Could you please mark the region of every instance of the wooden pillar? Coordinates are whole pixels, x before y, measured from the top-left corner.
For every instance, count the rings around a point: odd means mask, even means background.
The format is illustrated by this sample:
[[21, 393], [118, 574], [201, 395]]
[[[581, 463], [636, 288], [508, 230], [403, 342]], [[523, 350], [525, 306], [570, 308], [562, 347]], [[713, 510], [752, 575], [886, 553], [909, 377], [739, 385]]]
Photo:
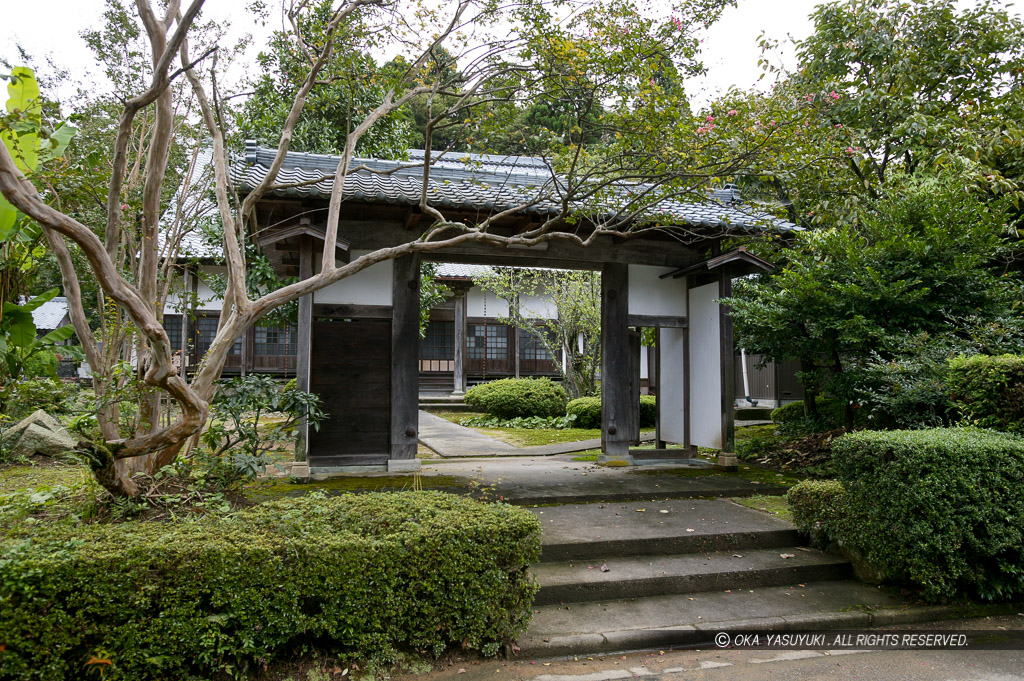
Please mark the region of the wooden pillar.
[[454, 379], [453, 394], [460, 395], [464, 394], [466, 387], [465, 364], [465, 356], [467, 332], [467, 319], [466, 308], [467, 290], [456, 290], [454, 300], [455, 311], [454, 330]]
[[[314, 297], [313, 293], [300, 298], [298, 302], [297, 327], [296, 371], [296, 388], [308, 393], [310, 386], [311, 337]], [[312, 236], [302, 234], [300, 238], [299, 261], [299, 280], [305, 280], [313, 275], [313, 249]], [[307, 461], [309, 430], [307, 421], [304, 417], [299, 424], [295, 456], [295, 460], [299, 462]]]
[[653, 375], [648, 374], [654, 387], [654, 393], [658, 402], [658, 406], [655, 411], [656, 418], [655, 429], [655, 449], [666, 449], [666, 442], [662, 436], [662, 428], [661, 407], [663, 396], [661, 388], [662, 383], [660, 354], [661, 350], [661, 327], [655, 327], [654, 332], [654, 347], [648, 349], [648, 357], [653, 358], [654, 366]]
[[641, 356], [641, 334], [639, 330], [630, 328], [628, 332], [630, 367], [629, 393], [630, 397], [630, 424], [631, 440], [630, 445], [640, 445], [640, 394], [641, 368], [640, 364]]
[[[684, 438], [683, 447], [690, 458], [697, 458], [699, 448], [692, 444], [692, 434], [691, 425], [692, 405], [691, 382], [692, 375], [691, 364], [691, 355], [690, 328], [689, 323], [683, 333], [683, 382], [684, 404], [683, 418], [684, 428]], [[695, 287], [696, 278], [691, 276], [687, 278], [687, 300], [688, 319], [691, 311], [689, 300], [690, 292]]]
[[182, 318], [180, 343], [181, 351], [181, 375], [184, 376], [190, 362], [189, 333], [189, 323], [194, 313], [193, 296], [189, 294], [193, 291], [193, 281], [197, 287], [196, 275], [190, 269], [186, 268], [183, 273], [183, 289], [181, 302], [185, 304], [180, 307]]
[[[717, 464], [719, 468], [735, 470], [738, 466], [735, 450], [735, 355], [732, 319], [726, 307], [722, 306], [719, 314], [721, 365], [721, 433], [722, 447]], [[719, 276], [719, 298], [731, 297], [732, 292], [732, 272], [728, 264], [721, 268]]]
[[630, 346], [628, 319], [628, 265], [608, 263], [603, 266], [602, 281], [602, 453], [599, 457], [599, 463], [632, 463], [629, 447], [633, 437], [632, 410], [632, 398]]
[[[510, 347], [513, 359], [514, 374], [515, 378], [520, 378], [520, 329], [513, 324], [511, 328], [512, 337]], [[517, 293], [509, 304], [515, 306], [515, 311], [508, 316], [513, 319], [519, 319], [518, 313], [520, 308], [520, 298]]]
[[416, 457], [418, 438], [418, 359], [419, 337], [419, 259], [414, 254], [398, 258], [393, 261], [391, 381], [391, 429], [389, 471], [401, 471], [418, 469]]

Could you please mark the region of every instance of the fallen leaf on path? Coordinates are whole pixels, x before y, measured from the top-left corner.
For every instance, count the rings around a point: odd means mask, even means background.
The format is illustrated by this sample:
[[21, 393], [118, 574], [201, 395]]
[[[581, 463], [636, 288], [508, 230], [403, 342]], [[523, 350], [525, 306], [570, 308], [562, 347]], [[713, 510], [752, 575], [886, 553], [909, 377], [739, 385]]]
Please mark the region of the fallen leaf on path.
[[786, 559], [794, 558], [795, 554], [794, 554], [783, 553], [779, 554], [781, 558]]

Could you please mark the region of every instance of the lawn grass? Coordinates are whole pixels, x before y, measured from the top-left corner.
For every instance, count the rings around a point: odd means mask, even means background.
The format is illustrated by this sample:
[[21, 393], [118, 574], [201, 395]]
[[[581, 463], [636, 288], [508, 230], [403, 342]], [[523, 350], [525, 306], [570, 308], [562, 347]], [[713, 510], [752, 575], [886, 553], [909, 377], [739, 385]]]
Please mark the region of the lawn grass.
[[754, 495], [749, 497], [744, 497], [732, 498], [731, 501], [743, 506], [760, 511], [787, 521], [792, 522], [792, 514], [785, 496]]
[[80, 482], [91, 477], [90, 473], [82, 466], [72, 463], [47, 465], [15, 464], [0, 467], [0, 494], [8, 494], [14, 492], [47, 488]]

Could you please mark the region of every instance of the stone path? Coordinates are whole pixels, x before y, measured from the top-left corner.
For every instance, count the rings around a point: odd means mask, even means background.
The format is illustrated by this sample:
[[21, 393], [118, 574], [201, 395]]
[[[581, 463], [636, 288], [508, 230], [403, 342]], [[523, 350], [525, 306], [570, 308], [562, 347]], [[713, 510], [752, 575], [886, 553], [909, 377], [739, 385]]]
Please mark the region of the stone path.
[[[548, 456], [586, 451], [601, 448], [601, 439], [593, 439], [528, 447], [517, 447], [502, 441], [421, 410], [419, 414], [419, 441], [444, 458], [522, 456]], [[646, 441], [654, 439], [654, 431], [641, 433], [641, 440]]]

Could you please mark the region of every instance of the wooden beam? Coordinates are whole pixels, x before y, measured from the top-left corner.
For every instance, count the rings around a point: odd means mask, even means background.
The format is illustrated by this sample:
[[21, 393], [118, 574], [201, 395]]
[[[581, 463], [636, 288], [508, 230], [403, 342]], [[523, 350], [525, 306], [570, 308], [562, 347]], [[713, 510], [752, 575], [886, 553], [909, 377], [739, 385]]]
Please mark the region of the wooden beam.
[[392, 306], [380, 305], [340, 304], [314, 304], [313, 309], [313, 316], [317, 318], [356, 319], [392, 319]]
[[403, 228], [408, 231], [414, 229], [418, 226], [422, 213], [421, 208], [415, 207], [410, 209], [403, 222]]
[[603, 450], [599, 462], [630, 462], [629, 447], [633, 440], [631, 366], [628, 318], [628, 266], [624, 264], [605, 264], [602, 274], [602, 322], [601, 326], [602, 352], [602, 427]]
[[[310, 388], [311, 342], [311, 335], [314, 301], [314, 294], [309, 294], [299, 299], [298, 303], [296, 369], [296, 386], [299, 390], [308, 392]], [[299, 279], [303, 280], [313, 276], [313, 238], [308, 235], [301, 235], [299, 245]], [[300, 422], [298, 431], [295, 455], [295, 461], [307, 461], [309, 430], [307, 421], [304, 417]]]
[[415, 460], [418, 440], [419, 306], [419, 259], [414, 255], [408, 255], [393, 260], [391, 383], [391, 432], [390, 461]]
[[[734, 460], [735, 444], [735, 356], [732, 319], [727, 308], [721, 306], [719, 317], [721, 365], [722, 453], [728, 455]], [[726, 298], [732, 296], [732, 282], [731, 265], [727, 264], [720, 268], [719, 291], [719, 298]], [[729, 467], [736, 466], [733, 460], [722, 464]]]
[[632, 327], [673, 328], [686, 328], [688, 324], [687, 317], [683, 316], [638, 315], [631, 313], [628, 317], [628, 325]]

